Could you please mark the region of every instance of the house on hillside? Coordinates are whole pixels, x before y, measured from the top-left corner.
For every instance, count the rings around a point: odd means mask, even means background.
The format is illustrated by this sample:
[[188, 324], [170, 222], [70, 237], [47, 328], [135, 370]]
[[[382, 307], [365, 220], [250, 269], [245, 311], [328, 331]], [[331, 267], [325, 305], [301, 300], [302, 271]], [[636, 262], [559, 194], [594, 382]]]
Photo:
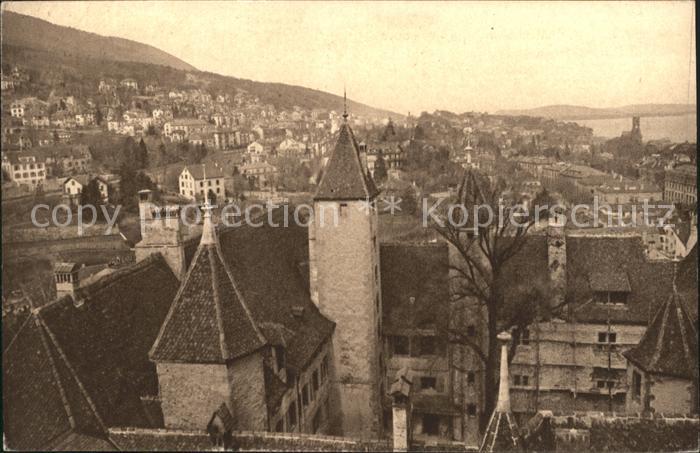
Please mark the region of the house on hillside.
[[209, 195], [213, 194], [218, 200], [225, 196], [224, 175], [223, 169], [214, 162], [209, 162], [199, 165], [187, 165], [182, 171], [178, 179], [180, 195], [191, 200], [200, 199], [204, 199], [206, 193]]

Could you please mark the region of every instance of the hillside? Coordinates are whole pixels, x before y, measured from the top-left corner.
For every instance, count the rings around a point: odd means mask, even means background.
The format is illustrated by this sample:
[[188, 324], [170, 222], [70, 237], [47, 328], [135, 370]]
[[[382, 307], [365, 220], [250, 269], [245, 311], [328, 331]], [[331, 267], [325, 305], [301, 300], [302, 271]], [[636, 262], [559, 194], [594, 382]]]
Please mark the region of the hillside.
[[97, 34], [77, 30], [69, 27], [59, 26], [37, 18], [8, 11], [2, 11], [2, 45], [9, 45], [90, 58], [148, 63], [166, 66], [183, 70], [195, 70], [194, 67], [175, 57], [152, 46], [121, 38], [101, 36]]
[[584, 106], [564, 105], [552, 105], [530, 109], [514, 110], [502, 110], [495, 113], [501, 115], [522, 116], [528, 116], [550, 118], [560, 120], [591, 119], [598, 119], [628, 117], [632, 115], [645, 116], [673, 116], [696, 112], [696, 105], [692, 104], [643, 104], [639, 105], [631, 105], [613, 108], [593, 108]]
[[[281, 109], [290, 109], [295, 106], [311, 109], [316, 108], [342, 110], [343, 97], [312, 89], [279, 83], [266, 83], [198, 71], [190, 65], [151, 46], [120, 38], [106, 37], [57, 25], [25, 15], [2, 11], [2, 69], [7, 71], [16, 64], [28, 70], [37, 83], [30, 94], [45, 97], [52, 89], [60, 87], [62, 91], [71, 94], [90, 92], [95, 90], [100, 79], [106, 77], [118, 79], [130, 77], [144, 84], [155, 82], [162, 86], [170, 88], [207, 88], [211, 93], [225, 92], [234, 94], [238, 90], [244, 90], [257, 97], [265, 104], [272, 104]], [[377, 118], [404, 118], [400, 114], [371, 107], [348, 99], [348, 108], [353, 114]], [[187, 80], [188, 72], [200, 82], [196, 83]]]

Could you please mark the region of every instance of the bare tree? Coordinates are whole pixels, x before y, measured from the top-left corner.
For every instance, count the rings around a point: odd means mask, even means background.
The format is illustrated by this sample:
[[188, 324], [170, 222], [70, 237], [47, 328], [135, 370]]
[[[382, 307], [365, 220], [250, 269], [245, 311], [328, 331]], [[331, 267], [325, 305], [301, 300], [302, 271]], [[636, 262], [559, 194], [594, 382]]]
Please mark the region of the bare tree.
[[[486, 329], [482, 334], [485, 341], [478, 341], [472, 332], [465, 331], [464, 326], [454, 325], [449, 329], [448, 338], [450, 342], [467, 346], [482, 363], [484, 370], [484, 409], [480, 422], [482, 429], [495, 407], [499, 361], [499, 350], [496, 336], [501, 330], [515, 327], [515, 338], [534, 319], [532, 307], [523, 306], [515, 307], [507, 305], [504, 291], [509, 276], [504, 272], [507, 263], [522, 250], [534, 220], [518, 202], [517, 195], [510, 191], [503, 180], [492, 182], [481, 174], [469, 170], [465, 175], [459, 189], [456, 201], [442, 209], [433, 224], [434, 229], [452, 246], [454, 259], [449, 263], [451, 287], [453, 301], [470, 301], [485, 321]], [[544, 294], [524, 294], [517, 298], [519, 304], [541, 299]], [[514, 356], [516, 341], [511, 346], [510, 357]]]

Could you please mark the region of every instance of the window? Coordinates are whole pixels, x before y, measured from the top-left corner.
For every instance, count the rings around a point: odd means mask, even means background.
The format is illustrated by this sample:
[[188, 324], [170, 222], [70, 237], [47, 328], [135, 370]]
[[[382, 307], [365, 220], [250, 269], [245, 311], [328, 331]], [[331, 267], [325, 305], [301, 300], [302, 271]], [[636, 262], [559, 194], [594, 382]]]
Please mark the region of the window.
[[636, 399], [641, 397], [641, 374], [636, 371], [633, 371], [632, 380], [632, 387], [633, 395]]
[[467, 336], [472, 337], [476, 336], [476, 329], [474, 325], [470, 325], [468, 326], [467, 327]]
[[390, 338], [392, 349], [394, 355], [409, 355], [409, 338], [405, 336], [392, 336]]
[[467, 383], [471, 385], [475, 383], [475, 373], [470, 371], [470, 372], [467, 373]]
[[305, 384], [302, 389], [302, 405], [303, 407], [307, 407], [309, 403], [309, 391], [308, 384]]
[[526, 346], [530, 344], [530, 333], [529, 329], [523, 329], [520, 333], [517, 340], [519, 345], [523, 345]]
[[314, 391], [318, 391], [319, 387], [319, 371], [315, 369], [312, 375], [312, 383], [313, 389]]
[[423, 414], [422, 423], [423, 421], [423, 433], [429, 435], [439, 435], [439, 416], [432, 414]]
[[598, 389], [602, 389], [606, 388], [610, 389], [614, 388], [615, 384], [615, 381], [609, 380], [598, 380], [597, 383], [597, 387]]
[[420, 353], [422, 355], [434, 355], [436, 351], [436, 342], [434, 337], [423, 336], [425, 337], [419, 337]]
[[598, 335], [598, 343], [616, 343], [616, 333], [614, 332], [599, 332]]
[[529, 376], [525, 375], [514, 375], [513, 380], [513, 385], [516, 386], [528, 386], [529, 384]]
[[421, 377], [420, 380], [420, 387], [422, 390], [431, 389], [435, 390], [437, 385], [437, 379], [434, 377]]
[[477, 416], [476, 415], [477, 411], [476, 409], [476, 405], [472, 403], [467, 405], [467, 415], [471, 417]]
[[296, 402], [292, 402], [289, 406], [288, 408], [287, 415], [287, 423], [289, 431], [293, 430], [293, 429], [296, 425], [297, 419], [296, 406]]

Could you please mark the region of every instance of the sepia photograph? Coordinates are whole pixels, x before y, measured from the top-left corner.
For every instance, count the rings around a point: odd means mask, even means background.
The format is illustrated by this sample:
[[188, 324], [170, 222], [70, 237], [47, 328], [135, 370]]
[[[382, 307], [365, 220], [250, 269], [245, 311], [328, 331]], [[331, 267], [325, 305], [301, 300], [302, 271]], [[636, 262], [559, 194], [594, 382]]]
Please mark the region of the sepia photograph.
[[111, 1], [5, 1], [0, 5], [2, 161], [2, 437], [5, 451], [157, 451], [528, 452], [690, 452], [699, 450], [696, 8], [693, 1]]

